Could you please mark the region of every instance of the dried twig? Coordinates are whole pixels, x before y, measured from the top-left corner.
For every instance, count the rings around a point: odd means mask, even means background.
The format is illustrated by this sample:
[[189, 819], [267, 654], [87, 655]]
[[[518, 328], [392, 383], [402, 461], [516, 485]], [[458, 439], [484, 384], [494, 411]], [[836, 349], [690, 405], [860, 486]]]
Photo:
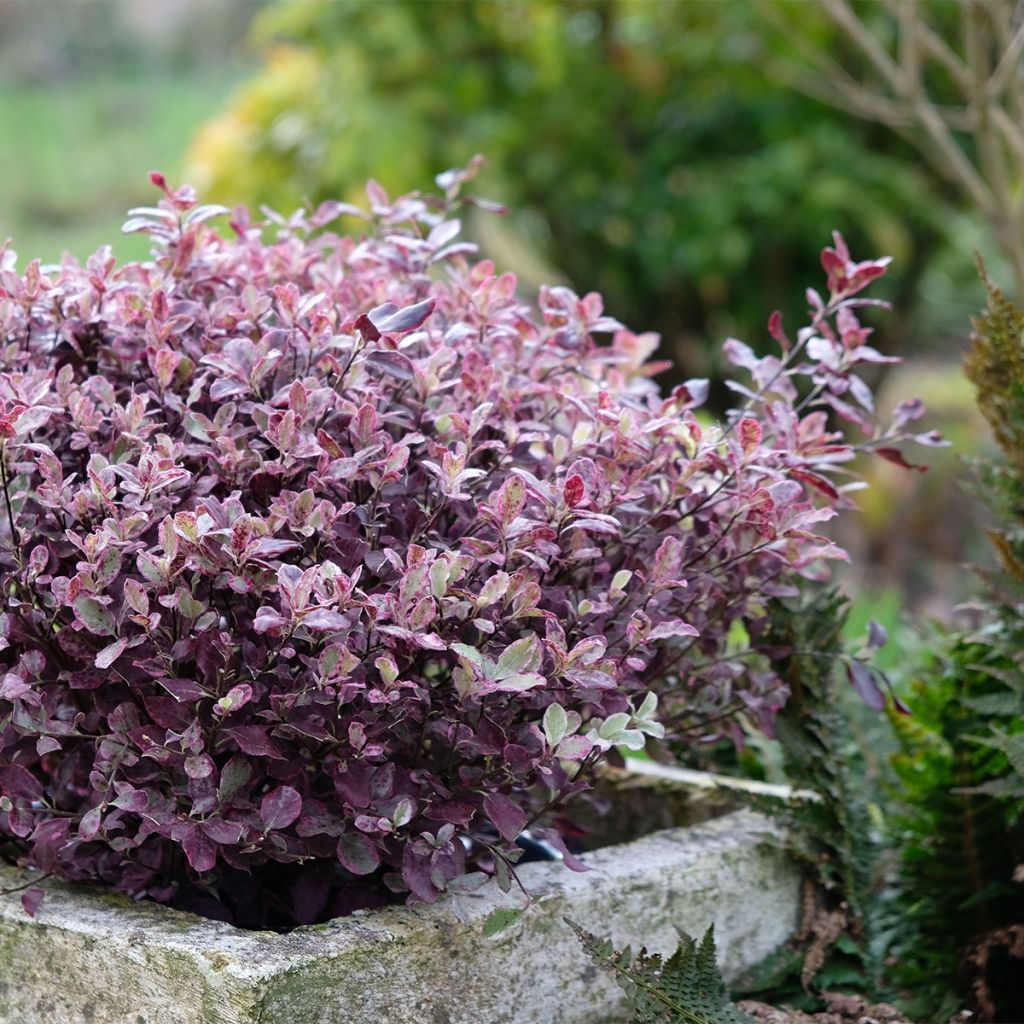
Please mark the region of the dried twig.
[[[881, 9], [890, 20], [891, 33], [879, 34], [864, 14], [847, 0], [819, 0], [822, 7], [865, 64], [858, 72], [843, 65], [791, 21], [786, 30], [804, 67], [794, 83], [805, 92], [867, 120], [888, 126], [915, 145], [935, 171], [957, 186], [985, 217], [1013, 272], [1018, 296], [1024, 296], [1024, 74], [1024, 3], [1007, 0], [956, 0], [957, 32], [928, 21], [935, 6], [922, 0], [883, 0], [881, 7], [866, 8], [874, 17]], [[936, 82], [942, 80], [943, 97], [936, 96]]]

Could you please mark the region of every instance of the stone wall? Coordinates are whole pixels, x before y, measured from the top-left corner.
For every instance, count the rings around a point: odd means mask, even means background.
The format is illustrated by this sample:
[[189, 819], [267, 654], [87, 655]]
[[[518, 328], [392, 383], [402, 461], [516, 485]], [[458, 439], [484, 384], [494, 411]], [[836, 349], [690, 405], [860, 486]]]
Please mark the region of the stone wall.
[[[713, 921], [726, 977], [735, 977], [781, 945], [796, 928], [800, 871], [782, 850], [774, 823], [750, 811], [737, 811], [693, 827], [659, 830], [634, 842], [597, 850], [584, 858], [593, 870], [580, 875], [552, 863], [530, 863], [519, 872], [534, 901], [518, 923], [487, 939], [482, 931], [493, 909], [524, 904], [521, 893], [501, 894], [491, 884], [478, 893], [447, 898], [434, 905], [367, 912], [285, 934], [243, 931], [166, 908], [49, 880], [47, 896], [33, 921], [25, 915], [16, 896], [0, 899], [0, 1024], [610, 1024], [621, 1017], [621, 992], [583, 954], [564, 917], [622, 944], [668, 952], [677, 945], [677, 927], [697, 936]], [[1, 869], [0, 887], [15, 884], [26, 877], [11, 869]]]

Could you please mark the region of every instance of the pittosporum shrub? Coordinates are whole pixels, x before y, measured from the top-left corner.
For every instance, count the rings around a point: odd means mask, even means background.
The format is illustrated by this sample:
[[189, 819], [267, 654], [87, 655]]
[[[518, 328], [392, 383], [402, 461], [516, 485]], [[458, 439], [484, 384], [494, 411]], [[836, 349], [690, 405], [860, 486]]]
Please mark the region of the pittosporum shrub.
[[[543, 288], [536, 312], [456, 238], [461, 172], [441, 176], [446, 199], [390, 198], [371, 183], [368, 213], [337, 203], [256, 223], [239, 207], [223, 236], [209, 224], [228, 212], [165, 186], [158, 207], [134, 211], [125, 229], [151, 234], [153, 261], [117, 267], [106, 249], [86, 261], [15, 271], [15, 253], [0, 249], [0, 585], [0, 836], [32, 867], [250, 924], [306, 922], [378, 900], [383, 887], [427, 902], [479, 867], [509, 884], [518, 834], [583, 787], [596, 761], [612, 747], [640, 748], [647, 736], [717, 737], [740, 709], [767, 729], [786, 697], [761, 630], [766, 599], [788, 594], [839, 550], [816, 530], [849, 500], [842, 472], [859, 447], [890, 457], [922, 406], [908, 401], [885, 431], [871, 427], [872, 396], [856, 368], [882, 360], [856, 318], [857, 294], [884, 271], [885, 261], [853, 263], [840, 239], [823, 254], [829, 297], [808, 292], [813, 321], [790, 342], [776, 316], [768, 327], [783, 352], [760, 360], [738, 340], [726, 343], [731, 360], [754, 378], [740, 410], [723, 425], [697, 418], [706, 382], [690, 381], [663, 398], [652, 381], [655, 336], [631, 333], [603, 312], [600, 296]], [[828, 425], [830, 411], [864, 429], [856, 445]], [[329, 227], [342, 216], [361, 220], [361, 237], [338, 235]], [[874, 700], [873, 680], [854, 681]]]

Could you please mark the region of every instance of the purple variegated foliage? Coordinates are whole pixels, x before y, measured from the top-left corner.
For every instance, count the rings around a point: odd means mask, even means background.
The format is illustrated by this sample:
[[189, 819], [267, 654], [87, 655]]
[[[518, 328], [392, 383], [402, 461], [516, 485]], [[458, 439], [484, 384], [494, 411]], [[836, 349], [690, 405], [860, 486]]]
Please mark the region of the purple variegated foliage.
[[[660, 734], [653, 707], [673, 736], [704, 740], [728, 733], [739, 710], [769, 729], [787, 694], [760, 639], [767, 598], [789, 594], [843, 553], [819, 531], [857, 485], [847, 466], [858, 447], [893, 452], [923, 408], [905, 402], [891, 428], [875, 429], [871, 394], [857, 367], [882, 361], [857, 318], [858, 294], [886, 263], [853, 263], [840, 238], [824, 255], [829, 294], [809, 293], [812, 323], [790, 341], [776, 316], [768, 326], [781, 351], [762, 359], [736, 340], [726, 352], [752, 379], [738, 411], [720, 426], [697, 419], [707, 382], [692, 381], [663, 397], [653, 383], [655, 336], [633, 334], [603, 312], [600, 296], [544, 287], [534, 309], [458, 236], [459, 174], [444, 177], [444, 201], [368, 189], [369, 213], [336, 202], [286, 219], [198, 205], [190, 189], [171, 190], [159, 174], [160, 206], [133, 211], [125, 230], [150, 233], [154, 259], [118, 267], [107, 248], [86, 261], [16, 271], [14, 252], [0, 248], [0, 588], [0, 833], [36, 868], [246, 922], [238, 892], [272, 888], [278, 919], [303, 923], [373, 899], [370, 875], [394, 892], [429, 902], [475, 866], [508, 880], [518, 831], [583, 787], [601, 754]], [[833, 412], [865, 435], [855, 443], [829, 424]], [[339, 218], [356, 218], [359, 236], [335, 233]], [[750, 644], [736, 648], [734, 624], [742, 624]], [[306, 874], [274, 874], [306, 862]]]

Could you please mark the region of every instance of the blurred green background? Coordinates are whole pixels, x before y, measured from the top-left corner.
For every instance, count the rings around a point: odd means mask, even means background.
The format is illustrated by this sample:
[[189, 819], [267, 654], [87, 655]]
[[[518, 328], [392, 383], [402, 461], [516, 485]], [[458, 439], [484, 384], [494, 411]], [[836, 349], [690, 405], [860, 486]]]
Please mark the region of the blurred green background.
[[146, 172], [157, 167], [179, 173], [190, 139], [203, 121], [213, 116], [257, 62], [245, 43], [246, 32], [260, 5], [252, 3], [155, 0], [0, 0], [0, 138], [0, 239], [11, 236], [21, 257], [56, 261], [65, 250], [82, 259], [102, 244], [112, 243], [118, 256], [125, 259], [146, 256], [146, 239], [119, 234], [126, 208], [153, 199]]
[[[483, 153], [489, 163], [474, 185], [478, 194], [508, 204], [508, 217], [476, 213], [465, 227], [502, 269], [515, 269], [525, 291], [558, 279], [605, 295], [606, 308], [636, 330], [657, 330], [676, 367], [663, 381], [723, 373], [719, 343], [731, 333], [764, 348], [767, 314], [780, 307], [792, 329], [802, 322], [805, 286], [820, 283], [819, 253], [834, 228], [845, 232], [855, 256], [893, 255], [895, 267], [880, 289], [895, 310], [876, 319], [879, 347], [913, 356], [913, 370], [882, 384], [883, 399], [921, 389], [961, 452], [982, 445], [983, 431], [958, 365], [973, 313], [984, 300], [971, 255], [979, 248], [999, 276], [1001, 263], [977, 215], [897, 135], [811, 98], [793, 87], [786, 69], [800, 54], [777, 16], [795, 5], [785, 0], [290, 0], [0, 0], [0, 201], [0, 237], [11, 236], [21, 258], [83, 257], [105, 242], [123, 259], [145, 256], [146, 238], [119, 234], [126, 208], [153, 200], [146, 174], [152, 168], [194, 183], [207, 199], [289, 208], [333, 196], [359, 201], [370, 176], [394, 192], [431, 187], [434, 174]], [[881, 485], [864, 499], [866, 516], [845, 537], [872, 585], [899, 584], [915, 606], [944, 615], [964, 590], [963, 558], [985, 558], [980, 532], [960, 529], [965, 500], [955, 489], [959, 457], [949, 450], [933, 453], [931, 475], [911, 481], [880, 466], [871, 471]], [[803, 37], [841, 58], [845, 44], [816, 4], [798, 5]]]

